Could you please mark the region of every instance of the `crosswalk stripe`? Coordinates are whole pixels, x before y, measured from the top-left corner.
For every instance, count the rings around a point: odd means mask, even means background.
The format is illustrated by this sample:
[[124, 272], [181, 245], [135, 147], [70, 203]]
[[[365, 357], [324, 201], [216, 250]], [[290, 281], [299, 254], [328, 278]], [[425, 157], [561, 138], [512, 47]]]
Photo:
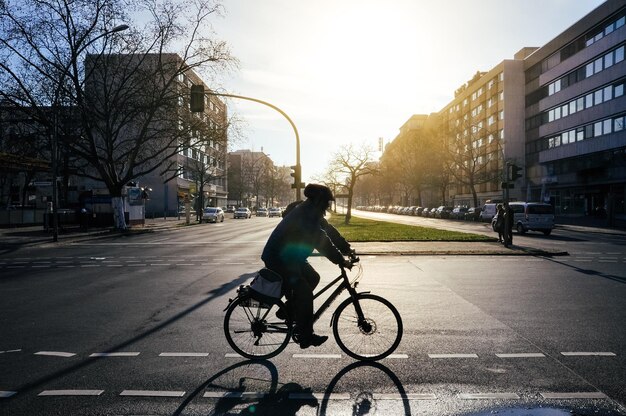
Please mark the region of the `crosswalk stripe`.
[[0, 391], [0, 398], [7, 398], [11, 397], [17, 393], [18, 392], [12, 391]]
[[604, 393], [598, 392], [565, 392], [561, 393], [539, 393], [545, 399], [555, 399], [559, 400], [570, 399], [607, 399], [608, 397]]
[[93, 353], [88, 357], [129, 357], [136, 356], [140, 355], [140, 352], [113, 352], [111, 353]]
[[125, 390], [120, 393], [120, 396], [148, 397], [181, 397], [185, 395], [185, 391], [164, 391], [142, 390]]
[[33, 354], [35, 355], [48, 356], [54, 356], [67, 358], [72, 357], [76, 355], [75, 353], [62, 352], [58, 351], [40, 351]]
[[478, 358], [478, 354], [428, 354], [429, 358], [439, 359], [456, 358]]
[[38, 396], [98, 396], [102, 394], [105, 390], [82, 390], [79, 389], [75, 390], [45, 390], [38, 394]]
[[520, 399], [520, 396], [514, 393], [463, 393], [458, 396], [462, 399], [467, 400], [495, 399], [504, 400], [515, 400]]
[[564, 356], [616, 356], [616, 354], [611, 352], [562, 352], [560, 353]]
[[542, 353], [502, 353], [500, 354], [495, 354], [497, 357], [502, 358], [545, 358], [545, 355]]

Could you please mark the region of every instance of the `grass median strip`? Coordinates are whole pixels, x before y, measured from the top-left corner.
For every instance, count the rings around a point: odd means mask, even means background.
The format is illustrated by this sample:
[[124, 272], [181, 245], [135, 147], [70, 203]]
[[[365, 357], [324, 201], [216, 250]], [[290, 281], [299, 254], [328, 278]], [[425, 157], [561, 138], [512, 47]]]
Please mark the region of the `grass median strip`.
[[355, 217], [351, 217], [349, 225], [344, 224], [345, 215], [333, 214], [328, 219], [329, 223], [335, 227], [348, 241], [353, 242], [383, 241], [448, 241], [475, 242], [494, 241], [493, 237], [482, 235], [437, 229], [419, 226], [415, 226], [382, 221], [378, 221]]

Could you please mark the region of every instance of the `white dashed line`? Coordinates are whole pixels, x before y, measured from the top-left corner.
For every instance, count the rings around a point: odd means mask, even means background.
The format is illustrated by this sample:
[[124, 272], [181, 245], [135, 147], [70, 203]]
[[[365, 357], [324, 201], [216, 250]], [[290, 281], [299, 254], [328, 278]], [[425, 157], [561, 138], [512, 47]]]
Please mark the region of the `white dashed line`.
[[265, 393], [255, 392], [205, 392], [203, 395], [204, 398], [215, 398], [219, 399], [224, 398], [229, 398], [238, 399], [242, 398], [261, 399], [267, 395]]
[[478, 358], [478, 354], [428, 354], [429, 358], [438, 359], [461, 358]]
[[560, 353], [564, 356], [616, 356], [616, 354], [611, 352], [562, 352]]
[[293, 354], [292, 358], [311, 358], [330, 359], [341, 359], [341, 355], [339, 354]]
[[505, 353], [503, 354], [495, 354], [497, 357], [502, 358], [545, 358], [545, 355], [541, 353]]
[[112, 353], [94, 353], [89, 356], [90, 357], [132, 357], [140, 355], [140, 352], [114, 352]]
[[609, 398], [603, 393], [599, 392], [568, 392], [564, 393], [539, 393], [545, 399], [555, 399], [559, 400], [568, 399], [605, 399]]
[[21, 352], [23, 350], [21, 349], [14, 349], [12, 350], [0, 351], [0, 354], [7, 353]]
[[328, 395], [324, 393], [290, 393], [288, 398], [294, 400], [322, 400], [326, 399], [331, 400], [350, 400], [350, 393], [332, 393]]
[[391, 393], [374, 393], [372, 397], [376, 400], [436, 400], [437, 398], [435, 394], [428, 394], [410, 393], [402, 395]]
[[140, 390], [125, 390], [120, 393], [120, 396], [124, 396], [147, 397], [181, 397], [185, 395], [185, 391], [162, 391]]
[[204, 353], [184, 352], [163, 352], [165, 353], [160, 353], [159, 356], [164, 357], [205, 357], [209, 355], [209, 353]]
[[102, 394], [105, 390], [45, 390], [38, 394], [38, 396], [98, 396]]
[[226, 358], [243, 358], [240, 354], [234, 353], [227, 353], [223, 356]]
[[483, 399], [494, 400], [515, 400], [520, 399], [520, 396], [514, 393], [465, 393], [458, 396], [464, 400], [479, 400]]
[[66, 358], [72, 357], [76, 355], [75, 353], [62, 352], [56, 351], [41, 351], [34, 353], [34, 355], [49, 356], [63, 357]]
[[17, 393], [18, 392], [12, 391], [0, 391], [0, 398], [7, 398], [11, 397]]

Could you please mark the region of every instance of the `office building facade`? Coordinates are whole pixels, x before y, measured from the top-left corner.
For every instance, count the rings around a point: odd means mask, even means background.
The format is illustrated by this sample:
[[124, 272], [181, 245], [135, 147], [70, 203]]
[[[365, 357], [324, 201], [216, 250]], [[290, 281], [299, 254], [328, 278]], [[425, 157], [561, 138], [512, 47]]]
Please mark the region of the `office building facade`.
[[622, 0], [608, 0], [524, 60], [526, 98], [525, 127], [526, 179], [528, 183], [530, 199], [554, 204], [556, 215], [563, 221], [613, 226], [626, 226], [624, 199], [626, 185], [626, 132], [623, 127], [626, 114], [626, 98], [623, 93], [626, 80], [626, 64], [624, 57], [626, 38], [626, 3]]

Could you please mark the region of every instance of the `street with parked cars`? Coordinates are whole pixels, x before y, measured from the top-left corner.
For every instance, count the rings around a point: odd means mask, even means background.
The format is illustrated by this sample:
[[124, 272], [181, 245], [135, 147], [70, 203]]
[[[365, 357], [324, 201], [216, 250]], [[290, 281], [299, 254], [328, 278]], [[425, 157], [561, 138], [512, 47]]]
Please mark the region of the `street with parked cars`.
[[[405, 206], [357, 206], [356, 209], [364, 211], [387, 213], [399, 215], [418, 216], [429, 218], [445, 219], [449, 220], [483, 222], [491, 223], [492, 228], [496, 233], [495, 224], [497, 217], [497, 203], [486, 203], [479, 207], [458, 206], [454, 207], [442, 205], [437, 207]], [[548, 236], [554, 228], [554, 209], [551, 205], [537, 202], [522, 202], [516, 201], [510, 203], [514, 213], [514, 220], [513, 229], [520, 234], [524, 234], [529, 231], [538, 231]]]

